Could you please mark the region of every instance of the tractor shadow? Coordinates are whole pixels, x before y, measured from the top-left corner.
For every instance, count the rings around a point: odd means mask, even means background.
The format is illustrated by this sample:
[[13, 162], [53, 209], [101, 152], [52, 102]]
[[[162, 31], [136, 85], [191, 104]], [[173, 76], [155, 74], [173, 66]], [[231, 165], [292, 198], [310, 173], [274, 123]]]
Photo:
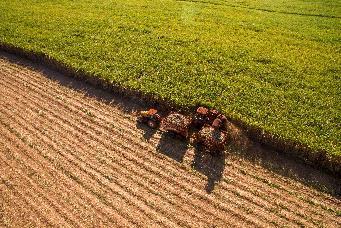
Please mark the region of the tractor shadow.
[[167, 156], [180, 163], [182, 163], [185, 155], [188, 148], [188, 143], [186, 140], [182, 140], [172, 133], [168, 132], [165, 132], [162, 134], [156, 149], [157, 149], [158, 152], [163, 154]]
[[[205, 189], [208, 194], [212, 193], [215, 187], [223, 177], [225, 166], [225, 162], [226, 154], [222, 153], [217, 155], [212, 155], [207, 151], [204, 150], [201, 145], [194, 144], [194, 157], [191, 163], [192, 169], [199, 172], [207, 177], [207, 183]], [[167, 156], [172, 159], [180, 163], [184, 162], [184, 158], [189, 147], [189, 141], [185, 140], [181, 138], [175, 134], [170, 132], [164, 132], [161, 136], [160, 140], [157, 146], [157, 151], [162, 154]]]
[[225, 163], [226, 153], [216, 154], [218, 155], [212, 155], [208, 152], [203, 149], [202, 146], [198, 145], [196, 146], [195, 147], [195, 153], [194, 158], [192, 164], [192, 168], [197, 171], [201, 173], [207, 177], [207, 183], [205, 187], [206, 192], [209, 194], [213, 191], [216, 184], [222, 179], [225, 167]]
[[147, 141], [148, 141], [154, 136], [157, 131], [157, 129], [154, 129], [149, 127], [145, 124], [138, 122], [137, 121], [136, 127], [141, 130], [143, 131], [143, 138]]

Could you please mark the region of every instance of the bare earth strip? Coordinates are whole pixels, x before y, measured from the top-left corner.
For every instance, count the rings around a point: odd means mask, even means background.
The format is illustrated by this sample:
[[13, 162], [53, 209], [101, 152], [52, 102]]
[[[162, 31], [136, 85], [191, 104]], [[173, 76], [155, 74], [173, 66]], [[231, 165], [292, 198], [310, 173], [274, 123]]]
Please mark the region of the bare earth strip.
[[136, 227], [145, 226], [196, 227], [218, 226], [259, 227], [278, 226], [341, 227], [340, 206], [340, 180], [251, 142], [241, 134], [236, 133], [235, 139], [224, 156], [218, 157], [211, 157], [198, 151], [193, 145], [177, 140], [162, 132], [152, 130], [136, 124], [136, 111], [149, 108], [139, 101], [124, 99], [89, 86], [84, 83], [64, 76], [40, 66], [16, 58], [4, 53], [0, 53], [0, 226], [15, 226], [19, 227], [40, 226], [79, 226]]

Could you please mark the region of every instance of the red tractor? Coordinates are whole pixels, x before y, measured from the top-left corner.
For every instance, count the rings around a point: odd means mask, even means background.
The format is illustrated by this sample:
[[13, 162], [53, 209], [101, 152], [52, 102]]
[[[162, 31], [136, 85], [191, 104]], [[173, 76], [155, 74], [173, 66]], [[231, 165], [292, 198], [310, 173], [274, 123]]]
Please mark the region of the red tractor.
[[191, 126], [193, 126], [200, 130], [196, 135], [196, 141], [202, 145], [211, 153], [222, 152], [227, 142], [227, 118], [215, 110], [210, 110], [203, 107], [199, 107], [196, 112], [193, 118], [180, 114], [181, 113], [172, 112], [167, 116], [162, 118], [158, 113], [157, 109], [149, 109], [148, 111], [144, 111], [140, 112], [138, 119], [139, 122], [147, 124], [150, 128], [156, 128], [161, 127], [162, 130], [174, 133], [187, 139], [189, 135], [189, 130]]
[[154, 128], [158, 128], [160, 124], [161, 120], [161, 116], [159, 115], [157, 110], [155, 109], [150, 109], [147, 111], [141, 111], [139, 114], [138, 121], [141, 123], [147, 124], [149, 127]]
[[205, 108], [206, 107], [200, 107], [198, 108], [197, 108], [196, 112], [193, 118], [193, 126], [200, 129], [200, 128], [206, 124], [212, 125], [212, 124], [218, 117], [219, 119], [224, 116], [220, 114], [217, 110]]

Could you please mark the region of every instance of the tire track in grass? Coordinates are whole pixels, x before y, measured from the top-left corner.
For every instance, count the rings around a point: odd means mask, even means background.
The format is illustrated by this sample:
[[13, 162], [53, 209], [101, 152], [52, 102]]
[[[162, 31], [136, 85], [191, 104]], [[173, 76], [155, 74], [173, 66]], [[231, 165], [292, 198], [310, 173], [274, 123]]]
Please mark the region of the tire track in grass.
[[279, 10], [277, 10], [269, 8], [264, 7], [266, 8], [253, 7], [245, 5], [239, 4], [226, 4], [226, 2], [223, 3], [219, 2], [213, 2], [201, 0], [176, 0], [174, 1], [183, 2], [199, 3], [202, 4], [215, 5], [227, 7], [243, 9], [249, 10], [260, 11], [270, 13], [299, 16], [312, 17], [331, 18], [341, 18], [340, 16], [336, 15], [331, 15], [314, 13], [294, 12]]

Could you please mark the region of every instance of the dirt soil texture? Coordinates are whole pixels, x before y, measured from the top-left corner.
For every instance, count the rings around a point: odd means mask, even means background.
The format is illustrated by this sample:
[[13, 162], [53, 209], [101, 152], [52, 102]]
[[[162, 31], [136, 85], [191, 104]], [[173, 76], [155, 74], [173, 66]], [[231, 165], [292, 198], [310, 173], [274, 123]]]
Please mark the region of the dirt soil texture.
[[97, 89], [75, 79], [69, 78], [46, 68], [4, 53], [0, 53], [0, 226], [21, 227], [69, 226], [144, 227], [156, 226], [177, 227], [265, 227], [274, 226], [341, 227], [340, 179], [302, 164], [290, 158], [264, 148], [246, 138], [236, 129], [235, 135], [225, 154], [217, 158], [199, 151], [193, 144], [173, 138], [168, 134], [136, 123], [136, 112], [150, 108], [135, 99], [122, 98], [102, 90]]

